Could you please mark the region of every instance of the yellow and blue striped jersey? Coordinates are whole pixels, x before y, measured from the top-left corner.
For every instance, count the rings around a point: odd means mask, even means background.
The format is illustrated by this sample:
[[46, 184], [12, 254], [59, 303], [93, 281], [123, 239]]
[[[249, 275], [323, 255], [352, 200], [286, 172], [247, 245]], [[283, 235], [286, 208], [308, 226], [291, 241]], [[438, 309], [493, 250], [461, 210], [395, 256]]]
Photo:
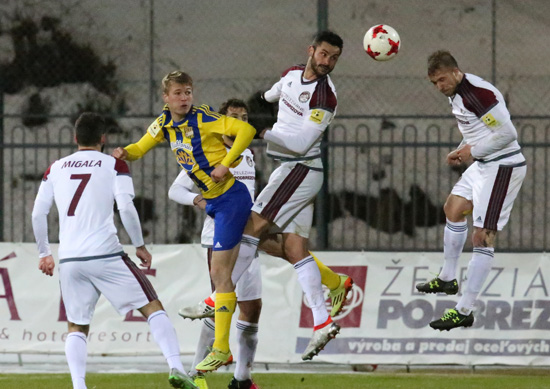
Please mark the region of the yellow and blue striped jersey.
[[[208, 105], [192, 106], [188, 114], [179, 122], [174, 122], [167, 106], [165, 106], [162, 113], [149, 127], [146, 134], [136, 143], [129, 145], [125, 148], [128, 152], [127, 159], [131, 161], [140, 158], [156, 145], [166, 140], [169, 144], [176, 157], [178, 163], [200, 189], [203, 197], [208, 199], [215, 198], [226, 192], [236, 181], [230, 172], [218, 184], [212, 181], [210, 174], [218, 164], [230, 167], [239, 162], [241, 153], [248, 147], [256, 132], [250, 124], [215, 112]], [[222, 135], [235, 136], [235, 141], [229, 152], [224, 145]]]

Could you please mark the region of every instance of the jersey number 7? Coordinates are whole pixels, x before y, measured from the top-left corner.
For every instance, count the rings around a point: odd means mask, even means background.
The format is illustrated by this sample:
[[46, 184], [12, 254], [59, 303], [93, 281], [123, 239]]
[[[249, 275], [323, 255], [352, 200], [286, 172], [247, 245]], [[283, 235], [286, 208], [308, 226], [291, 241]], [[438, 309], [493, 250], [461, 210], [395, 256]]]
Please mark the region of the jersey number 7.
[[69, 207], [67, 215], [70, 216], [75, 216], [75, 210], [79, 202], [83, 192], [91, 177], [91, 174], [72, 174], [70, 177], [71, 180], [81, 180], [81, 181], [76, 190]]

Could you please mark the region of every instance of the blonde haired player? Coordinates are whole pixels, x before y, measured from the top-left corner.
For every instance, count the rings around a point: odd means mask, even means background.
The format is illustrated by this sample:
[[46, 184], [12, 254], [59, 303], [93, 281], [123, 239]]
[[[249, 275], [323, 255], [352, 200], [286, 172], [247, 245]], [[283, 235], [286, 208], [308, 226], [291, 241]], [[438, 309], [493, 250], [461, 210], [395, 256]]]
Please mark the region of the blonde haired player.
[[447, 162], [450, 166], [471, 163], [453, 188], [444, 206], [447, 221], [444, 233], [444, 260], [442, 270], [436, 278], [416, 286], [419, 291], [427, 293], [441, 292], [452, 295], [458, 293], [458, 283], [456, 279], [458, 260], [467, 237], [467, 225], [466, 214], [472, 213], [474, 229], [472, 237], [473, 255], [468, 265], [466, 285], [455, 308], [450, 310], [439, 319], [431, 322], [430, 327], [439, 330], [448, 330], [459, 327], [471, 327], [474, 321], [473, 309], [475, 301], [491, 270], [494, 259], [496, 235], [508, 222], [514, 201], [519, 192], [526, 174], [526, 161], [517, 140], [517, 132], [512, 122], [504, 98], [498, 89], [478, 76], [460, 71], [456, 60], [449, 51], [441, 50], [431, 54], [428, 59], [428, 75], [430, 80], [441, 93], [448, 97], [452, 112], [456, 118], [463, 140], [457, 149], [448, 154]]
[[[253, 389], [255, 385], [251, 379], [251, 367], [253, 362], [257, 344], [258, 322], [261, 309], [261, 274], [258, 258], [254, 258], [252, 263], [236, 285], [237, 299], [240, 311], [237, 323], [237, 339], [239, 347], [237, 354], [235, 374], [228, 388]], [[194, 365], [198, 364], [206, 355], [204, 351], [212, 346], [215, 324], [210, 318], [214, 316], [215, 292], [210, 297], [193, 306], [182, 308], [179, 313], [183, 318], [200, 319], [205, 319], [202, 327], [196, 352]], [[322, 284], [329, 288], [332, 307], [331, 316], [337, 315], [342, 308], [353, 283], [351, 277], [337, 274], [314, 257], [321, 271]], [[169, 198], [183, 205], [194, 205], [201, 209], [205, 208], [203, 197], [192, 192], [194, 184], [183, 170], [172, 185], [169, 191]], [[252, 199], [254, 199], [255, 187], [255, 167], [254, 156], [250, 148], [243, 151], [241, 163], [231, 170], [236, 179], [244, 183], [247, 187]], [[219, 113], [248, 122], [248, 107], [244, 101], [237, 99], [229, 99], [220, 106]], [[206, 216], [201, 236], [201, 245], [207, 249], [208, 262], [210, 267], [213, 240], [214, 220]], [[269, 236], [267, 240], [262, 238], [259, 248], [271, 255], [284, 258], [284, 250], [279, 236]], [[202, 388], [207, 388], [204, 376], [197, 371], [193, 373], [196, 385]], [[232, 146], [232, 138], [223, 137], [228, 149]]]

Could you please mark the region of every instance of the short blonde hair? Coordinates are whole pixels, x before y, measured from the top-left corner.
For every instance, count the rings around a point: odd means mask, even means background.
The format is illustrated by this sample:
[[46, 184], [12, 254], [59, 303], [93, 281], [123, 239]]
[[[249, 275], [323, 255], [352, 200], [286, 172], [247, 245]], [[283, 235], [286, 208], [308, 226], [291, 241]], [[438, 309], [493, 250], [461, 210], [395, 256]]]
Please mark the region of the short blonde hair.
[[190, 75], [184, 72], [180, 71], [172, 71], [163, 77], [162, 82], [162, 92], [166, 94], [168, 92], [169, 88], [172, 83], [177, 83], [179, 84], [193, 86], [193, 81]]
[[456, 59], [452, 56], [450, 52], [446, 50], [438, 50], [430, 55], [428, 58], [428, 75], [433, 75], [437, 70], [446, 69], [450, 69], [459, 68]]

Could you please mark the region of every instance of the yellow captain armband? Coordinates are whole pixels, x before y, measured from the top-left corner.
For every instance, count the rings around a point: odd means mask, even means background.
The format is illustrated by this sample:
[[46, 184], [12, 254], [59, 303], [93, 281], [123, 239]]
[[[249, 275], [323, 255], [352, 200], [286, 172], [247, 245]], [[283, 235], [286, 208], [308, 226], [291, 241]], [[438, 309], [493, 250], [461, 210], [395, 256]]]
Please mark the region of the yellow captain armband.
[[325, 113], [324, 111], [316, 109], [315, 109], [313, 110], [312, 110], [309, 120], [310, 120], [318, 124], [320, 124], [322, 121], [324, 117]]
[[500, 125], [500, 123], [496, 120], [492, 114], [488, 113], [483, 116], [482, 117], [482, 121], [489, 127], [496, 127]]
[[463, 210], [462, 215], [466, 216], [471, 214], [473, 213], [473, 209], [468, 210], [464, 211]]

